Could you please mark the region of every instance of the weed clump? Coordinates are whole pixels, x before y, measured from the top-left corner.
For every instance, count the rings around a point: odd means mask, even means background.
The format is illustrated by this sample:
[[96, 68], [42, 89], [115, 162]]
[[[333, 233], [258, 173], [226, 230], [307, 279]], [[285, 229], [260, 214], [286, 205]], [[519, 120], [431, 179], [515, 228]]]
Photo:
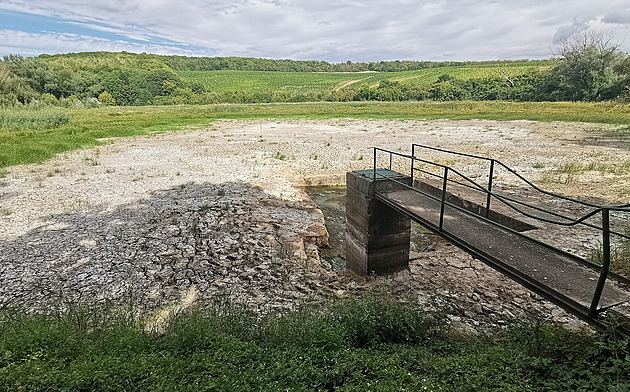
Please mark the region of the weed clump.
[[273, 157], [273, 158], [284, 161], [285, 160], [287, 159], [287, 156], [278, 151]]
[[[620, 241], [611, 245], [610, 254], [610, 268], [613, 272], [630, 277], [630, 239], [624, 238]], [[603, 251], [601, 243], [600, 246], [591, 250], [588, 258], [595, 263], [602, 265], [603, 263]], [[624, 231], [624, 235], [630, 237], [630, 228], [626, 228]]]

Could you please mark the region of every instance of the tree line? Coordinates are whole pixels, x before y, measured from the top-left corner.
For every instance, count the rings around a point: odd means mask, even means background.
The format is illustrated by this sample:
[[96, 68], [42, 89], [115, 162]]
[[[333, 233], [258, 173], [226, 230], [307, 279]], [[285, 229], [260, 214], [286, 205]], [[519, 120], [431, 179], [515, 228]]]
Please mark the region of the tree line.
[[[511, 75], [505, 62], [446, 62], [392, 61], [373, 63], [347, 63], [332, 64], [322, 61], [302, 61], [228, 57], [193, 57], [101, 52], [58, 55], [43, 55], [33, 58], [25, 58], [16, 55], [6, 56], [0, 62], [0, 106], [29, 105], [49, 105], [70, 106], [204, 104], [227, 102], [234, 103], [377, 100], [383, 101], [426, 100], [446, 101], [459, 100], [566, 101], [630, 100], [630, 56], [613, 43], [610, 38], [600, 33], [589, 31], [571, 38], [560, 46], [557, 55], [559, 59], [550, 70]], [[189, 70], [228, 70], [304, 72], [347, 72], [370, 71], [388, 72], [462, 65], [492, 65], [496, 70], [494, 77], [463, 79], [442, 75], [429, 85], [415, 86], [396, 81], [385, 80], [376, 85], [352, 84], [339, 90], [295, 93], [282, 91], [262, 92], [234, 91], [220, 93], [209, 90], [200, 83], [183, 80], [176, 71]]]

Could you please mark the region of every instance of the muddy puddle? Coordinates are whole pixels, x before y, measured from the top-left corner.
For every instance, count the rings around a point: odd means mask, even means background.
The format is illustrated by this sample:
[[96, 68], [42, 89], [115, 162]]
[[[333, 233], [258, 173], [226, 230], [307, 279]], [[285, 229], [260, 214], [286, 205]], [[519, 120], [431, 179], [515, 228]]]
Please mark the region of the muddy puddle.
[[[306, 187], [305, 191], [323, 213], [325, 217], [326, 225], [329, 235], [329, 245], [320, 249], [321, 257], [331, 265], [334, 270], [343, 270], [346, 268], [345, 251], [345, 244], [346, 218], [345, 214], [346, 206], [346, 186], [314, 186], [310, 187]], [[410, 250], [416, 252], [421, 252], [431, 248], [435, 242], [440, 240], [439, 238], [416, 223], [412, 222], [411, 229], [411, 239]]]

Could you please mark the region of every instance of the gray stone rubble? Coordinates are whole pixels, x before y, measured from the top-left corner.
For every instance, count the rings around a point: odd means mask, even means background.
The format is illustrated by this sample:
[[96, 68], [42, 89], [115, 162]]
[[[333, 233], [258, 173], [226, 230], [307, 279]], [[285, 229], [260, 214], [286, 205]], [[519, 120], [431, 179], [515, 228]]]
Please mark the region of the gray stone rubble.
[[[247, 304], [280, 306], [296, 299], [312, 299], [324, 294], [318, 282], [330, 272], [330, 268], [308, 265], [317, 260], [317, 245], [324, 245], [326, 240], [321, 214], [313, 205], [305, 207], [290, 206], [257, 188], [237, 183], [218, 185], [184, 185], [165, 191], [157, 192], [133, 205], [122, 206], [112, 211], [93, 210], [52, 216], [49, 224], [8, 242], [0, 242], [3, 254], [0, 270], [0, 306], [42, 310], [65, 303], [98, 304], [122, 304], [130, 300], [149, 309], [177, 300], [192, 285], [200, 291], [200, 302], [211, 302], [221, 296]], [[321, 223], [312, 227], [293, 227], [295, 222], [285, 222], [296, 210], [303, 215], [302, 222]]]

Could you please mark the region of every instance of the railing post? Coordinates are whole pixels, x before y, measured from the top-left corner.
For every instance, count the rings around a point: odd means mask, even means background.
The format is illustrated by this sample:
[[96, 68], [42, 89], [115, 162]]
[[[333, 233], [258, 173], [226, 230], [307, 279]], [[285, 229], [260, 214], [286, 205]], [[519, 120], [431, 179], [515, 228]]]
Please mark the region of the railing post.
[[485, 218], [489, 217], [490, 210], [491, 196], [493, 179], [494, 165], [495, 161], [492, 158], [490, 165], [489, 173], [488, 188], [487, 198], [486, 203]]
[[411, 164], [411, 171], [410, 175], [411, 179], [411, 186], [414, 187], [414, 171], [415, 153], [415, 144], [412, 143], [412, 148], [411, 157], [412, 155]]
[[377, 158], [377, 149], [375, 146], [373, 149], [373, 176], [372, 181], [373, 179], [371, 186], [372, 184], [372, 192], [370, 193], [374, 194], [375, 192], [376, 178]]
[[595, 318], [597, 314], [597, 309], [609, 270], [610, 266], [610, 238], [609, 215], [609, 210], [603, 207], [602, 212], [602, 267], [591, 305], [589, 311], [589, 318]]
[[439, 230], [441, 233], [443, 225], [444, 212], [446, 196], [446, 190], [448, 178], [448, 167], [444, 167], [444, 174], [442, 191], [441, 206], [440, 216], [439, 223]]

